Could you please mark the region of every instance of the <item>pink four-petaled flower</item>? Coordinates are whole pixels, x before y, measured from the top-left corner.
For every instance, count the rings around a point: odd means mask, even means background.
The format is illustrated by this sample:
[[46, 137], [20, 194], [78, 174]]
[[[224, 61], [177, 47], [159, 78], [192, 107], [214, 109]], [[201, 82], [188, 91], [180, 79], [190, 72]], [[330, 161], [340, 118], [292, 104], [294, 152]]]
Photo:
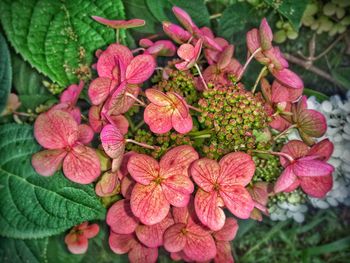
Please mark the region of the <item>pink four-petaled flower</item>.
[[74, 254], [82, 254], [86, 252], [88, 248], [88, 239], [95, 237], [98, 234], [99, 230], [99, 225], [95, 224], [88, 225], [88, 222], [85, 222], [81, 224], [76, 226], [67, 234], [65, 238], [65, 242], [69, 251]]

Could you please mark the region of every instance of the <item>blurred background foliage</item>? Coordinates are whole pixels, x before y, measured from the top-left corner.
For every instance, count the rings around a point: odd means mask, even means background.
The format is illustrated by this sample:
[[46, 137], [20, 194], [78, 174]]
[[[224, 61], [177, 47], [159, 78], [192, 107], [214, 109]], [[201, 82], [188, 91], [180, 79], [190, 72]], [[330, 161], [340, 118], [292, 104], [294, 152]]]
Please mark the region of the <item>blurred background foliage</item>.
[[[136, 47], [139, 39], [145, 37], [156, 39], [167, 38], [162, 31], [161, 21], [177, 22], [170, 8], [175, 5], [187, 10], [197, 25], [211, 27], [217, 35], [225, 38], [235, 45], [235, 55], [243, 64], [247, 55], [245, 36], [247, 31], [258, 26], [263, 16], [267, 18], [273, 30], [275, 41], [286, 54], [292, 69], [300, 74], [305, 83], [305, 93], [322, 99], [334, 94], [344, 95], [350, 87], [350, 1], [346, 0], [171, 0], [104, 0], [95, 5], [89, 0], [68, 0], [52, 6], [50, 0], [5, 0], [0, 3], [0, 17], [2, 25], [0, 31], [0, 112], [4, 109], [9, 92], [17, 92], [22, 103], [19, 111], [28, 113], [28, 123], [34, 119], [29, 116], [44, 111], [57, 101], [57, 95], [62, 92], [69, 82], [78, 79], [90, 80], [94, 73], [84, 67], [94, 62], [93, 51], [98, 48], [103, 48], [114, 41], [114, 32], [93, 22], [88, 16], [95, 15], [105, 16], [110, 19], [125, 19], [138, 18], [146, 20], [146, 26], [123, 33], [123, 41], [131, 47]], [[350, 262], [350, 210], [344, 206], [325, 210], [310, 210], [303, 224], [299, 224], [290, 219], [282, 222], [273, 222], [265, 218], [262, 223], [249, 220], [240, 222], [240, 230], [232, 245], [237, 262]], [[0, 237], [0, 262], [125, 262], [127, 258], [118, 256], [112, 253], [107, 244], [108, 230], [100, 224], [103, 230], [98, 237], [90, 241], [89, 251], [86, 255], [76, 256], [68, 253], [63, 242], [65, 234], [41, 239], [28, 239], [20, 240]], [[47, 34], [55, 40], [57, 32], [63, 33], [59, 41], [48, 43], [41, 39], [43, 28], [32, 26], [27, 20], [33, 18], [34, 14], [26, 11], [32, 8], [47, 10], [53, 14], [57, 13], [60, 19], [55, 20], [55, 27], [47, 30]], [[62, 62], [47, 51], [44, 47], [49, 44], [62, 51], [65, 57], [64, 65], [74, 65], [74, 69], [67, 67], [62, 70]], [[243, 80], [247, 86], [254, 82], [259, 71], [260, 65], [252, 63]], [[159, 257], [159, 262], [170, 262], [165, 253]], [[0, 118], [0, 123], [13, 122], [13, 118]], [[91, 25], [89, 35], [84, 31], [85, 23]], [[46, 18], [34, 17], [38, 25]], [[41, 54], [37, 58], [32, 54]], [[72, 25], [67, 26], [68, 19]], [[62, 46], [69, 47], [68, 51]]]

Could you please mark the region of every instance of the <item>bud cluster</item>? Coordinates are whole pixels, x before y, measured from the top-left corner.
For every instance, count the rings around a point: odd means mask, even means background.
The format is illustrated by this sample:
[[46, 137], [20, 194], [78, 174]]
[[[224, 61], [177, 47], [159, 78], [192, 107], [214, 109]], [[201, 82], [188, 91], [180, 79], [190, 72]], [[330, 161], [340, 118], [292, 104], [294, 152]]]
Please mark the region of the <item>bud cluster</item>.
[[263, 181], [268, 182], [275, 182], [280, 175], [283, 169], [281, 167], [279, 158], [275, 156], [271, 156], [270, 155], [268, 159], [263, 158], [259, 158], [258, 156], [254, 157], [254, 161], [256, 166], [256, 170], [253, 178], [253, 182]]

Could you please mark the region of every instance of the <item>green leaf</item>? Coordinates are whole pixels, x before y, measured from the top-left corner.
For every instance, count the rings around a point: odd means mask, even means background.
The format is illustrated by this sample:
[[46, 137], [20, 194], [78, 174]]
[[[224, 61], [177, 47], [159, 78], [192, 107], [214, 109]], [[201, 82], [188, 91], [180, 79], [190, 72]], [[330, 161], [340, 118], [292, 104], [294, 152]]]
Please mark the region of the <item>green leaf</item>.
[[13, 84], [19, 96], [22, 106], [27, 109], [33, 109], [49, 100], [55, 100], [56, 98], [43, 86], [42, 81], [46, 78], [39, 73], [26, 62], [17, 55], [12, 56], [13, 72]]
[[326, 254], [335, 252], [343, 250], [350, 248], [350, 237], [346, 237], [330, 243], [323, 245], [315, 247], [308, 248], [303, 251], [303, 253], [307, 256], [312, 256]]
[[332, 74], [335, 79], [344, 87], [348, 89], [350, 89], [350, 67], [339, 67], [341, 68], [337, 68], [333, 70], [332, 69]]
[[35, 173], [31, 165], [31, 158], [32, 154], [39, 151], [40, 147], [35, 141], [33, 137], [33, 131], [32, 126], [11, 124], [9, 125], [4, 125], [0, 127], [0, 183], [1, 187], [0, 194], [0, 235], [13, 238], [40, 238], [60, 233], [73, 226], [85, 221], [104, 218], [105, 210], [96, 196], [92, 185], [81, 185], [71, 182], [60, 172], [51, 177], [43, 177]]
[[12, 74], [11, 62], [8, 47], [5, 39], [1, 33], [0, 34], [0, 113], [5, 109], [7, 102], [8, 96], [11, 90]]
[[321, 92], [306, 88], [305, 87], [303, 93], [309, 97], [311, 96], [315, 96], [317, 100], [317, 101], [322, 102], [325, 100], [328, 100], [329, 98], [328, 96]]
[[264, 0], [265, 4], [266, 3], [270, 6], [275, 9], [283, 16], [289, 20], [295, 30], [298, 31], [298, 30], [301, 25], [301, 20], [304, 12], [308, 3], [308, 1], [302, 0], [285, 0], [281, 1], [273, 0]]
[[16, 50], [40, 72], [49, 77], [52, 81], [56, 82], [62, 86], [66, 86], [71, 83], [77, 83], [79, 78], [89, 78], [90, 74], [89, 70], [96, 50], [105, 46], [115, 41], [115, 34], [114, 30], [98, 23], [91, 18], [92, 14], [110, 19], [124, 19], [124, 9], [121, 0], [100, 0], [96, 1], [86, 0], [67, 0], [63, 1], [41, 0], [4, 0], [0, 2], [1, 20], [4, 29], [8, 38]]
[[177, 24], [179, 24], [178, 20], [177, 20], [172, 11], [172, 7], [176, 6], [181, 8], [187, 12], [191, 17], [198, 27], [206, 26], [210, 26], [210, 18], [209, 13], [203, 0], [190, 0], [192, 1], [184, 0], [165, 0], [161, 1], [155, 0], [146, 0], [147, 5], [149, 9], [154, 16], [159, 22], [166, 21], [171, 21]]
[[35, 263], [47, 262], [47, 258], [46, 254], [48, 242], [48, 238], [38, 239], [33, 239], [25, 240], [4, 238], [0, 237], [0, 262], [22, 263], [26, 262]]

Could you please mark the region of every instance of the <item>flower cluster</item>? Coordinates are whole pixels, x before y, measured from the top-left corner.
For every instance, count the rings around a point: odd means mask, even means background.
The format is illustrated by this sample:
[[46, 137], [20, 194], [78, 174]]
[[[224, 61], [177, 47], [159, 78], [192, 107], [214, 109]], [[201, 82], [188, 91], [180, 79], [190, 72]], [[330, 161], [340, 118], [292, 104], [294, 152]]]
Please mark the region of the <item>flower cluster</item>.
[[[34, 131], [37, 142], [47, 149], [33, 155], [32, 163], [36, 171], [43, 176], [51, 176], [63, 165], [63, 172], [68, 179], [81, 184], [94, 183], [96, 192], [108, 209], [106, 221], [110, 228], [109, 245], [116, 254], [128, 253], [130, 262], [156, 262], [159, 248], [163, 246], [174, 260], [197, 261], [234, 262], [229, 241], [234, 239], [238, 226], [234, 218], [262, 220], [262, 215], [268, 215], [268, 198], [282, 192], [302, 191], [307, 195], [319, 198], [324, 197], [331, 188], [333, 167], [327, 162], [333, 150], [333, 144], [326, 139], [316, 143], [316, 139], [322, 137], [326, 131], [325, 117], [315, 110], [307, 108], [306, 97], [302, 97], [303, 84], [300, 78], [288, 68], [288, 63], [278, 48], [272, 45], [272, 32], [266, 20], [262, 21], [259, 29], [253, 29], [247, 33], [248, 60], [242, 65], [234, 56], [234, 46], [224, 39], [216, 36], [208, 27], [199, 28], [184, 10], [174, 6], [173, 12], [183, 27], [167, 22], [163, 23], [164, 32], [174, 41], [142, 39], [139, 48], [132, 50], [116, 41], [105, 49], [96, 51], [97, 62], [93, 66], [98, 76], [89, 83], [88, 94], [91, 104], [88, 113], [88, 124], [81, 124], [87, 119], [76, 105], [84, 84], [70, 86], [61, 96], [60, 103], [38, 117], [35, 122]], [[244, 74], [253, 58], [263, 65], [254, 86], [246, 89], [244, 83]], [[93, 16], [96, 21], [117, 30], [117, 37], [120, 29], [139, 26], [145, 23], [137, 19], [126, 21], [115, 21]], [[165, 68], [157, 67], [157, 56], [172, 57], [176, 54], [180, 59], [169, 61]], [[155, 78], [156, 84], [141, 90], [141, 85], [151, 78], [156, 68], [161, 70]], [[289, 140], [286, 136], [291, 129], [297, 131], [302, 140]], [[134, 114], [134, 107], [142, 108], [143, 114]], [[91, 142], [95, 138], [96, 149], [92, 148]]]

